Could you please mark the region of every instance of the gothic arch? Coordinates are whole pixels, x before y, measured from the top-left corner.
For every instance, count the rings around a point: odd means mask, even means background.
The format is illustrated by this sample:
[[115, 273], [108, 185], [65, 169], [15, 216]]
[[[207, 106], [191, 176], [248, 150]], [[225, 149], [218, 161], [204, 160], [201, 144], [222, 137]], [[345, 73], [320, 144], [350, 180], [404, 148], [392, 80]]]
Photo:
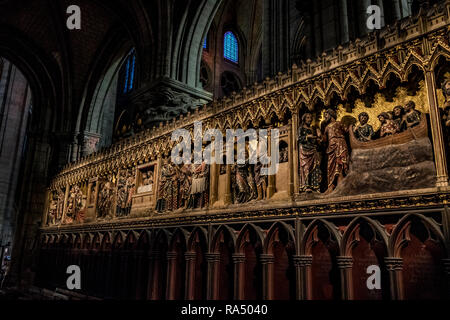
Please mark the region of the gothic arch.
[[407, 229], [410, 225], [413, 219], [416, 219], [422, 223], [428, 228], [430, 235], [436, 236], [438, 241], [439, 241], [443, 244], [445, 244], [444, 236], [438, 224], [433, 220], [422, 215], [416, 213], [412, 213], [406, 215], [401, 218], [394, 228], [391, 235], [389, 245], [389, 249], [394, 257], [401, 257], [400, 250], [406, 245], [409, 240], [408, 230]]
[[[208, 233], [206, 229], [202, 227], [195, 227], [190, 234], [187, 243], [187, 251], [192, 251], [194, 244], [195, 240], [196, 241], [202, 240], [206, 246], [207, 249], [209, 247], [208, 238]], [[199, 239], [198, 236], [202, 237], [202, 239]]]
[[[347, 227], [342, 237], [341, 242], [340, 251], [341, 249], [341, 255], [346, 256], [351, 256], [351, 250], [353, 246], [357, 244], [358, 240], [358, 236], [355, 236], [355, 231], [357, 232], [359, 227], [362, 223], [366, 223], [372, 228], [375, 233], [377, 233], [386, 249], [389, 250], [389, 241], [388, 235], [385, 229], [376, 221], [364, 216], [353, 219]], [[386, 254], [391, 255], [388, 250]]]
[[244, 248], [245, 244], [249, 239], [249, 233], [253, 231], [256, 236], [256, 239], [254, 239], [262, 245], [264, 244], [264, 235], [261, 229], [252, 223], [247, 223], [242, 227], [236, 240], [236, 247], [235, 251], [238, 253], [243, 253]]
[[392, 234], [391, 244], [395, 258], [400, 258], [401, 266], [401, 273], [398, 275], [401, 282], [400, 291], [400, 296], [405, 299], [439, 299], [448, 295], [448, 283], [443, 281], [446, 277], [445, 267], [443, 261], [448, 255], [448, 250], [445, 245], [444, 237], [437, 223], [431, 219], [416, 213], [412, 213], [404, 216], [398, 223]]
[[273, 243], [274, 240], [279, 236], [278, 234], [280, 230], [283, 230], [287, 233], [288, 237], [288, 241], [291, 240], [295, 248], [295, 237], [292, 226], [289, 225], [282, 221], [278, 221], [273, 224], [268, 231], [266, 237], [265, 236], [264, 249], [264, 253], [270, 254], [274, 253], [270, 251], [273, 249], [270, 247]]
[[300, 244], [300, 250], [301, 254], [307, 255], [311, 255], [311, 247], [315, 238], [318, 236], [315, 234], [317, 231], [317, 227], [320, 225], [324, 226], [328, 231], [332, 237], [332, 240], [336, 241], [340, 252], [341, 242], [341, 236], [338, 230], [335, 225], [325, 220], [321, 219], [315, 219], [306, 229]]

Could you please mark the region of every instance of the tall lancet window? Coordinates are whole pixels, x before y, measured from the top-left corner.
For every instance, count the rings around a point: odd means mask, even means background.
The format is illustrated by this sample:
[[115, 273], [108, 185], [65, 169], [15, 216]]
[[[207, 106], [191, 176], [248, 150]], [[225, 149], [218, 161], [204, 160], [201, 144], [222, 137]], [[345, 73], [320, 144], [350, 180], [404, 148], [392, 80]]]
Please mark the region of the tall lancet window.
[[229, 31], [227, 31], [224, 35], [224, 58], [235, 63], [238, 63], [239, 58], [238, 57], [239, 48], [238, 47], [238, 42], [236, 37], [233, 32]]
[[122, 90], [124, 94], [125, 94], [133, 90], [135, 83], [136, 60], [136, 53], [134, 49], [133, 49], [128, 56], [124, 64], [122, 85]]

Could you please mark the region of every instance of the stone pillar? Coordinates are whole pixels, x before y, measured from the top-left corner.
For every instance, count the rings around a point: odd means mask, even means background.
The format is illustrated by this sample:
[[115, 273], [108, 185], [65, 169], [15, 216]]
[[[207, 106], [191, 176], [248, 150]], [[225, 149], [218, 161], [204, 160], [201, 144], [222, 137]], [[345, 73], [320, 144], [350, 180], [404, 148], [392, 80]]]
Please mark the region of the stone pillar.
[[403, 259], [395, 257], [385, 257], [385, 261], [386, 267], [389, 273], [391, 300], [403, 300], [403, 283], [402, 279]]
[[220, 260], [220, 253], [206, 253], [205, 256], [208, 265], [207, 270], [208, 274], [207, 281], [207, 300], [217, 300], [219, 295], [218, 278], [218, 271]]
[[177, 253], [175, 252], [168, 252], [167, 255], [168, 262], [167, 265], [168, 270], [167, 271], [167, 280], [166, 285], [167, 283], [166, 292], [166, 299], [169, 300], [174, 300], [175, 298], [175, 291], [174, 293], [175, 287], [176, 267], [176, 263]]
[[273, 254], [261, 254], [260, 256], [260, 260], [262, 265], [263, 277], [263, 300], [273, 300], [274, 298], [274, 272], [274, 258]]
[[186, 274], [185, 279], [186, 283], [185, 288], [185, 296], [186, 300], [194, 300], [195, 298], [195, 271], [196, 257], [196, 253], [194, 252], [186, 252], [185, 254], [186, 266], [186, 271], [185, 269]]
[[296, 290], [297, 296], [297, 300], [312, 300], [311, 270], [312, 260], [312, 256], [306, 255], [298, 255], [293, 257], [295, 267], [296, 271], [296, 281], [297, 285]]
[[367, 12], [367, 8], [371, 5], [371, 1], [369, 0], [361, 0], [357, 2], [360, 5], [359, 10], [359, 18], [358, 16], [359, 28], [358, 37], [361, 37], [367, 34], [369, 30], [368, 31], [367, 26], [366, 24], [368, 16]]
[[340, 28], [341, 26], [340, 33], [340, 42], [341, 44], [349, 42], [349, 30], [348, 13], [347, 0], [340, 0], [339, 4], [340, 22]]
[[400, 20], [402, 18], [402, 14], [400, 6], [400, 0], [393, 0], [392, 8], [394, 9], [393, 15], [395, 20]]
[[[275, 194], [276, 190], [276, 176], [274, 175], [269, 175], [268, 178], [267, 198], [268, 199], [269, 199]], [[267, 148], [268, 152], [268, 156], [271, 157], [272, 150], [272, 145], [271, 141], [272, 137], [271, 130], [272, 132], [272, 127], [269, 127], [268, 130], [268, 142], [267, 140], [268, 145]]]
[[243, 270], [245, 259], [245, 255], [241, 253], [236, 253], [232, 255], [232, 256], [234, 267], [234, 300], [243, 300], [244, 296], [244, 277]]
[[106, 265], [104, 265], [104, 267], [106, 271], [105, 281], [104, 285], [105, 285], [104, 293], [106, 298], [112, 298], [112, 289], [113, 279], [114, 275], [112, 273], [112, 269], [113, 255], [111, 251], [106, 254]]
[[292, 113], [292, 141], [291, 139], [293, 153], [292, 155], [292, 159], [293, 163], [292, 164], [293, 170], [294, 196], [300, 195], [299, 194], [299, 153], [297, 137], [298, 131], [299, 117], [298, 110], [296, 110], [296, 111]]
[[136, 274], [135, 281], [136, 285], [134, 286], [135, 292], [135, 299], [137, 300], [141, 300], [144, 298], [142, 294], [145, 284], [143, 281], [143, 274], [144, 270], [143, 268], [144, 258], [144, 254], [140, 249], [139, 251], [134, 253], [135, 268]]
[[158, 260], [160, 254], [159, 251], [153, 251], [148, 253], [148, 258], [149, 264], [148, 271], [147, 294], [147, 300], [156, 300], [157, 294], [157, 286], [155, 286], [155, 283], [159, 283], [157, 284], [160, 285], [162, 281], [166, 281], [168, 279], [163, 279], [160, 275], [160, 271], [158, 268], [157, 260]]
[[447, 297], [443, 297], [448, 299], [450, 296], [450, 258], [442, 259], [445, 270], [447, 283]]
[[118, 275], [119, 277], [119, 287], [117, 291], [119, 297], [127, 299], [126, 293], [127, 295], [129, 285], [128, 276], [128, 263], [130, 251], [128, 250], [122, 250], [120, 254], [120, 271]]
[[61, 224], [63, 224], [65, 220], [67, 208], [67, 204], [70, 190], [70, 186], [67, 184], [65, 188], [64, 204], [63, 208], [63, 212], [61, 218]]
[[433, 147], [436, 167], [437, 175], [436, 187], [448, 187], [448, 176], [447, 167], [444, 144], [442, 126], [440, 119], [439, 111], [436, 92], [436, 86], [435, 77], [434, 73], [432, 69], [427, 69], [425, 72], [425, 79], [427, 91], [427, 95], [430, 109], [430, 117]]
[[218, 198], [218, 169], [220, 165], [213, 162], [210, 166], [210, 197], [209, 202], [211, 207], [217, 200]]
[[353, 261], [352, 257], [344, 256], [338, 256], [337, 259], [338, 269], [339, 267], [341, 278], [341, 287], [342, 299], [345, 300], [352, 300], [353, 298], [353, 292], [352, 279], [351, 274]]
[[232, 189], [231, 183], [231, 179], [232, 169], [231, 165], [227, 165], [226, 168], [226, 188], [225, 201], [225, 205], [231, 204], [232, 203], [232, 199], [231, 192], [232, 192], [231, 187]]
[[288, 125], [288, 138], [289, 144], [288, 153], [289, 173], [289, 181], [288, 194], [291, 200], [294, 194], [294, 173], [293, 152], [293, 147], [294, 141], [292, 129], [292, 119], [290, 119]]

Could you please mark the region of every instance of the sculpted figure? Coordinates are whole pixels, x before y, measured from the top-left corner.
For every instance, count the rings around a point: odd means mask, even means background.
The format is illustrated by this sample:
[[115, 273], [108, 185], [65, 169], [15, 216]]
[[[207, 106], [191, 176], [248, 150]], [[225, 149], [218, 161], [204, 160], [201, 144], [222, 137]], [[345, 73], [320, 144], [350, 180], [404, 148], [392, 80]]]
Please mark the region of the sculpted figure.
[[209, 166], [204, 161], [200, 164], [194, 164], [192, 170], [192, 186], [189, 201], [188, 208], [194, 208], [198, 207], [202, 208], [208, 204], [208, 200]]
[[320, 192], [320, 185], [322, 177], [321, 170], [320, 171], [321, 158], [319, 150], [319, 143], [322, 136], [320, 130], [312, 125], [313, 116], [309, 113], [305, 113], [302, 117], [301, 125], [298, 130], [299, 157], [300, 165], [300, 192], [311, 192], [313, 191]]
[[180, 187], [180, 202], [179, 207], [186, 208], [188, 208], [191, 195], [192, 185], [192, 164], [185, 164], [181, 166], [181, 169], [178, 169], [178, 176]]
[[263, 165], [262, 163], [258, 161], [259, 162], [255, 165], [254, 166], [254, 178], [256, 186], [257, 192], [257, 200], [261, 200], [266, 198], [266, 194], [268, 182], [268, 176], [266, 175], [262, 175], [261, 172]]
[[369, 124], [368, 125], [369, 115], [365, 112], [361, 112], [358, 117], [360, 124], [356, 127], [354, 129], [354, 133], [356, 138], [360, 141], [366, 142], [372, 140], [374, 133], [373, 127]]
[[64, 206], [64, 201], [65, 195], [63, 191], [62, 190], [58, 190], [57, 203], [56, 222], [57, 223], [61, 222], [62, 216], [63, 216]]
[[403, 120], [404, 112], [405, 114], [404, 109], [401, 105], [394, 107], [392, 114], [392, 119], [395, 123], [399, 129], [399, 132], [402, 132], [406, 130], [406, 125]]
[[74, 185], [71, 189], [69, 193], [69, 197], [68, 199], [66, 215], [65, 219], [65, 223], [71, 223], [79, 219], [78, 216], [79, 212], [83, 209], [83, 194], [80, 189], [78, 185]]
[[379, 130], [379, 134], [380, 138], [395, 134], [399, 132], [399, 128], [396, 123], [392, 120], [390, 118], [388, 113], [384, 112], [383, 112], [379, 114], [378, 118], [381, 124], [381, 126]]
[[51, 197], [49, 205], [48, 218], [48, 222], [47, 220], [48, 225], [52, 225], [56, 223], [56, 219], [58, 203], [58, 197], [57, 193], [53, 192], [51, 195]]
[[349, 168], [349, 153], [347, 144], [345, 138], [346, 129], [344, 127], [341, 122], [336, 121], [337, 115], [335, 111], [329, 108], [324, 114], [326, 126], [323, 138], [323, 141], [329, 144], [326, 151], [328, 160], [327, 167], [328, 187], [326, 194], [332, 192], [339, 183], [340, 183], [347, 173]]
[[150, 170], [142, 173], [142, 180], [140, 185], [138, 188], [137, 193], [152, 192], [153, 190], [153, 184], [154, 178], [153, 171]]
[[161, 168], [161, 178], [159, 183], [158, 194], [158, 198], [156, 206], [156, 211], [161, 212], [168, 210], [172, 210], [177, 207], [177, 195], [178, 191], [177, 184], [177, 173], [173, 163], [169, 162], [169, 158], [165, 158], [163, 164]]
[[127, 200], [127, 199], [126, 178], [121, 174], [119, 177], [118, 181], [117, 202], [117, 208], [116, 215], [120, 217], [126, 214]]
[[101, 218], [111, 217], [111, 213], [110, 212], [113, 200], [113, 192], [111, 184], [111, 182], [104, 182], [100, 184], [100, 186], [97, 205], [98, 217]]
[[232, 183], [233, 187], [234, 201], [236, 203], [244, 203], [257, 198], [257, 189], [255, 181], [253, 174], [253, 171], [250, 166], [248, 156], [246, 156], [246, 160], [244, 164], [235, 164], [232, 169], [233, 175], [233, 179]]
[[421, 112], [417, 110], [415, 110], [415, 104], [413, 101], [409, 101], [405, 106], [404, 108], [405, 112], [403, 119], [404, 125], [406, 129], [411, 128], [418, 125], [420, 123], [421, 119]]
[[445, 108], [450, 107], [450, 79], [446, 79], [448, 80], [445, 80], [442, 86], [442, 88], [445, 100], [444, 105]]

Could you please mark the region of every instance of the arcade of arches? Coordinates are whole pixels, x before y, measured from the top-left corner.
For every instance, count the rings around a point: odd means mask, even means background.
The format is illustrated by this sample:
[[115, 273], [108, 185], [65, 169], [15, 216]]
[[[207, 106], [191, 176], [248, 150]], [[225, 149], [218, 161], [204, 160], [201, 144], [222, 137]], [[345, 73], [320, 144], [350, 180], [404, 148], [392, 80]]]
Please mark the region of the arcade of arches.
[[[83, 274], [80, 295], [87, 298], [168, 300], [185, 299], [374, 300], [436, 299], [450, 297], [449, 135], [450, 131], [450, 1], [259, 0], [203, 0], [190, 2], [179, 0], [78, 0], [81, 11], [81, 30], [67, 30], [65, 22], [70, 1], [5, 1], [1, 1], [0, 34], [0, 236], [3, 285], [27, 290], [31, 287], [64, 292], [68, 265], [79, 265]], [[170, 161], [172, 131], [182, 128], [193, 134], [195, 122], [202, 121], [203, 130], [217, 129], [225, 135], [226, 129], [267, 129], [272, 143], [274, 130], [278, 130], [280, 163], [275, 175], [263, 176], [262, 162], [239, 164], [202, 163], [176, 165]], [[377, 4], [382, 10], [381, 30], [366, 30], [366, 7]], [[367, 267], [375, 265], [381, 269], [381, 289], [369, 289]], [[226, 151], [218, 149], [213, 155], [222, 158]], [[270, 142], [269, 153], [275, 152]]]

